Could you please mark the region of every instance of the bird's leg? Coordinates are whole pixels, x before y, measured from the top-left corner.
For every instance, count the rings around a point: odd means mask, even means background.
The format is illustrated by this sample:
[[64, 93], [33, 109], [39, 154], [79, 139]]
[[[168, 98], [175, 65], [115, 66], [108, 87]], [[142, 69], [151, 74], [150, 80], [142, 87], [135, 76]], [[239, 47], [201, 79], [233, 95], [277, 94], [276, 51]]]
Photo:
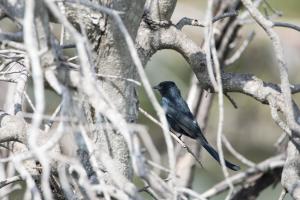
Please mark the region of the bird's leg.
[[175, 131], [171, 128], [170, 131], [173, 133], [182, 141], [181, 137], [182, 137], [183, 134], [179, 133]]
[[179, 134], [178, 138], [181, 140], [183, 140], [181, 138], [183, 134]]

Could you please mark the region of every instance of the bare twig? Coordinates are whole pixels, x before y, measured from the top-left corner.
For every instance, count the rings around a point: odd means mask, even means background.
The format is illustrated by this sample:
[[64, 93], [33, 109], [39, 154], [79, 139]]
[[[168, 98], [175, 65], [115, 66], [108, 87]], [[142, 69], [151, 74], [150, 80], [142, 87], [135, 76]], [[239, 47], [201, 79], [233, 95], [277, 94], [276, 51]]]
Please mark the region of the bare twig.
[[46, 125], [45, 123], [45, 132], [48, 132], [53, 124], [54, 122], [55, 117], [57, 116], [61, 109], [62, 105], [62, 103], [60, 103], [55, 110], [51, 116], [51, 117], [47, 123]]
[[232, 64], [241, 57], [242, 54], [246, 49], [250, 43], [253, 39], [255, 35], [255, 31], [251, 32], [247, 38], [241, 45], [234, 53], [231, 57], [225, 60], [225, 65], [230, 65]]
[[0, 189], [3, 187], [7, 186], [6, 185], [14, 183], [22, 180], [21, 176], [13, 176], [15, 177], [11, 177], [4, 180], [0, 180]]
[[232, 105], [233, 105], [233, 106], [236, 110], [238, 107], [236, 103], [232, 97], [227, 93], [224, 93], [224, 94]]
[[0, 32], [0, 42], [2, 42], [6, 40], [8, 40], [16, 42], [22, 42], [23, 40], [23, 32], [10, 33]]
[[229, 186], [230, 190], [225, 200], [229, 200], [231, 196], [234, 189], [234, 187], [232, 183], [229, 178], [229, 173], [225, 165], [225, 161], [224, 156], [222, 145], [223, 126], [224, 120], [224, 108], [223, 89], [221, 75], [221, 68], [219, 63], [218, 56], [215, 45], [215, 41], [213, 36], [209, 42], [211, 47], [212, 55], [214, 63], [216, 73], [216, 77], [218, 85], [218, 94], [219, 114], [218, 128], [217, 137], [217, 146], [220, 158], [220, 161], [225, 179], [227, 182]]
[[230, 143], [224, 135], [222, 135], [222, 140], [226, 147], [232, 155], [242, 162], [243, 163], [249, 167], [255, 167], [256, 164], [248, 159], [244, 157], [244, 156], [234, 149]]
[[227, 12], [218, 16], [213, 17], [212, 22], [214, 23], [225, 18], [230, 17], [234, 17], [238, 15], [238, 12], [236, 11], [229, 11], [231, 12]]
[[297, 31], [300, 31], [300, 26], [294, 24], [283, 22], [273, 22], [273, 27], [283, 27], [293, 29]]
[[27, 101], [30, 107], [33, 111], [34, 112], [36, 112], [35, 106], [34, 105], [26, 91], [24, 91], [24, 94], [25, 98]]
[[[183, 17], [176, 25], [177, 29], [181, 30], [184, 26], [189, 25], [194, 26], [205, 27], [205, 24], [201, 23], [200, 20], [196, 19], [189, 18], [187, 17]], [[239, 14], [235, 11], [233, 11], [231, 12], [225, 13], [218, 16], [213, 17], [212, 22], [214, 23], [225, 18], [230, 17], [236, 16]]]
[[193, 26], [205, 27], [206, 26], [197, 19], [194, 19], [186, 17], [185, 17], [181, 19], [180, 19], [179, 23], [178, 21], [176, 25], [177, 29], [181, 30], [184, 26], [188, 25]]
[[[173, 138], [174, 139], [185, 149], [193, 156], [198, 163], [202, 166], [201, 162], [192, 151], [185, 143], [172, 132], [170, 131], [169, 133]], [[145, 116], [149, 119], [156, 124], [160, 126], [162, 126], [162, 124], [149, 114], [141, 108], [139, 106], [139, 111]]]
[[282, 12], [279, 11], [273, 8], [268, 1], [269, 0], [263, 0], [263, 1], [268, 8], [275, 14], [279, 16], [279, 17], [282, 16]]
[[214, 90], [214, 91], [218, 91], [218, 85], [214, 74], [212, 61], [211, 60], [212, 56], [211, 55], [211, 43], [212, 37], [214, 37], [213, 33], [212, 16], [212, 11], [213, 1], [209, 1], [208, 4], [206, 16], [206, 26], [204, 30], [205, 34], [205, 44], [204, 44], [206, 55], [206, 60], [208, 72], [209, 77]]
[[130, 79], [118, 76], [113, 75], [101, 74], [97, 73], [96, 76], [102, 78], [118, 79], [127, 80], [125, 81], [131, 82], [137, 85], [137, 86], [141, 86], [141, 83], [140, 82], [133, 79]]
[[[45, 198], [52, 199], [52, 193], [49, 182], [50, 170], [49, 161], [42, 151], [39, 151], [38, 144], [39, 127], [42, 122], [42, 117], [45, 107], [45, 95], [43, 75], [43, 71], [42, 66], [40, 61], [40, 57], [42, 50], [47, 49], [47, 38], [42, 37], [45, 33], [48, 24], [48, 18], [44, 18], [47, 14], [41, 12], [46, 11], [43, 2], [35, 2], [34, 0], [30, 0], [26, 2], [24, 18], [24, 41], [26, 46], [26, 50], [28, 55], [30, 64], [28, 62], [27, 65], [31, 66], [32, 72], [33, 84], [35, 101], [35, 105], [36, 111], [33, 117], [32, 126], [28, 130], [28, 144], [33, 153], [38, 159], [43, 168], [41, 179], [41, 187]], [[46, 24], [41, 24], [35, 23], [35, 17], [36, 17]], [[29, 172], [27, 176], [30, 176]]]
[[[244, 172], [241, 172], [229, 178], [234, 185], [244, 184], [245, 180], [253, 181], [256, 179], [251, 179], [251, 177], [255, 177], [258, 173], [259, 174], [278, 168], [282, 168], [284, 164], [284, 157], [283, 155], [279, 155], [267, 159], [258, 164], [253, 167], [248, 169]], [[227, 190], [229, 187], [226, 180], [224, 180], [214, 186], [210, 189], [203, 193], [201, 196], [205, 198], [210, 198], [219, 194]]]
[[205, 200], [207, 199], [201, 196], [201, 195], [194, 191], [190, 189], [186, 188], [178, 188], [178, 191], [184, 193], [188, 194], [190, 196], [194, 198], [192, 199]]
[[280, 196], [279, 196], [278, 200], [284, 200], [285, 196], [286, 196], [287, 192], [284, 188], [281, 192]]

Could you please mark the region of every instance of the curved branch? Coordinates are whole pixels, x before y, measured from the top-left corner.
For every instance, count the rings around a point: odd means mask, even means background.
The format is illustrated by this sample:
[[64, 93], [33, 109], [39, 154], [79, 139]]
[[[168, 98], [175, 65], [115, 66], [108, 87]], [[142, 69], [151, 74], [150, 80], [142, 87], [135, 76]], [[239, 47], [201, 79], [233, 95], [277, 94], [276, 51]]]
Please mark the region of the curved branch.
[[[151, 30], [145, 25], [141, 25], [139, 32], [148, 33], [147, 35], [138, 37], [137, 45], [141, 58], [144, 62], [156, 52], [161, 49], [172, 49], [180, 53], [190, 65], [198, 80], [202, 88], [211, 90], [213, 89], [208, 75], [205, 54], [199, 46], [184, 33], [176, 28], [174, 25], [167, 28], [163, 28], [155, 30]], [[282, 111], [285, 111], [286, 107], [279, 85], [265, 82], [253, 75], [249, 74], [240, 74], [238, 73], [222, 72], [222, 80], [224, 92], [236, 92], [245, 94], [252, 97], [262, 103], [268, 104], [270, 100], [275, 100], [276, 104], [276, 108]], [[300, 117], [300, 112], [297, 106], [294, 106], [294, 112], [297, 117]], [[297, 84], [292, 90], [298, 92], [299, 88]]]
[[290, 28], [300, 32], [300, 26], [295, 25], [290, 23], [282, 22], [273, 22], [273, 27], [281, 27]]
[[0, 183], [0, 189], [4, 187], [9, 184], [15, 183], [16, 182], [21, 181], [23, 180], [21, 176], [17, 175], [18, 176], [14, 176], [6, 179], [5, 180], [1, 180]]

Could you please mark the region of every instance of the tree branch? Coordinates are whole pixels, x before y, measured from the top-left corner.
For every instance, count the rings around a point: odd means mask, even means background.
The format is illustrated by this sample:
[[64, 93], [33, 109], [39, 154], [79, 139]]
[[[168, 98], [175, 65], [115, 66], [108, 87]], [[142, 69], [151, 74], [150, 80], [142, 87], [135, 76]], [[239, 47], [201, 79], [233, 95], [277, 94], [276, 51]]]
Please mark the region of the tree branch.
[[300, 32], [300, 26], [289, 23], [283, 22], [273, 22], [273, 27], [283, 27], [293, 29]]
[[[232, 182], [235, 185], [239, 185], [247, 183], [250, 184], [255, 181], [263, 175], [263, 174], [273, 172], [271, 171], [282, 169], [284, 164], [284, 157], [283, 155], [279, 155], [267, 159], [250, 168], [243, 172], [241, 172], [229, 178]], [[217, 184], [210, 189], [203, 193], [201, 196], [205, 198], [210, 198], [219, 194], [227, 190], [229, 186], [228, 185], [226, 181], [225, 180]]]

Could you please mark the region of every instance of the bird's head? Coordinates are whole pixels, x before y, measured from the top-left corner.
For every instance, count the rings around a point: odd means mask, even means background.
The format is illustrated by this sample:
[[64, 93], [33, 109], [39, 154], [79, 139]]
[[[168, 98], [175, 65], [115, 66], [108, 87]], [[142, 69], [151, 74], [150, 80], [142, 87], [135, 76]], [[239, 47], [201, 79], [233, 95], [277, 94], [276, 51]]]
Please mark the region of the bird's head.
[[164, 81], [162, 82], [152, 88], [158, 90], [160, 92], [161, 96], [165, 96], [177, 93], [180, 94], [180, 92], [175, 83], [171, 81]]

